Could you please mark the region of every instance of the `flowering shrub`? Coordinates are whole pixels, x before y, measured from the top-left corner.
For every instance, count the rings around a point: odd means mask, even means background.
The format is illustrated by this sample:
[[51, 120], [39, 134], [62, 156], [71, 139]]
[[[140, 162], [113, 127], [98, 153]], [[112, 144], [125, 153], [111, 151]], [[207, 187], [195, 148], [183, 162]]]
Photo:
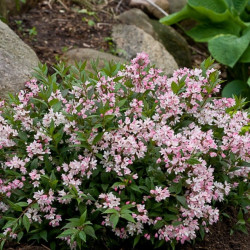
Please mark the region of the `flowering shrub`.
[[66, 67], [62, 64], [55, 66], [55, 74], [47, 76], [47, 67], [42, 64], [35, 74], [36, 78], [26, 83], [27, 89], [19, 92], [16, 97], [10, 96], [9, 101], [0, 101], [0, 208], [1, 248], [9, 240], [24, 240], [49, 241], [51, 249], [78, 248], [94, 245], [99, 239], [104, 242], [113, 235], [126, 240], [132, 239], [134, 245], [143, 241], [151, 241], [154, 246], [159, 246], [167, 242], [173, 246], [177, 243], [194, 239], [208, 231], [208, 227], [219, 220], [218, 202], [226, 200], [246, 211], [249, 201], [246, 193], [250, 154], [249, 115], [241, 108], [244, 104], [242, 100], [229, 98], [212, 98], [212, 94], [219, 92], [220, 87], [219, 72], [212, 67], [213, 60], [209, 59], [202, 64], [201, 69], [182, 69], [175, 71], [172, 77], [168, 78], [159, 70], [149, 66], [148, 56], [142, 53], [132, 60], [131, 65], [124, 66], [108, 64], [104, 69], [94, 74], [84, 70], [85, 64], [78, 64], [74, 67]]

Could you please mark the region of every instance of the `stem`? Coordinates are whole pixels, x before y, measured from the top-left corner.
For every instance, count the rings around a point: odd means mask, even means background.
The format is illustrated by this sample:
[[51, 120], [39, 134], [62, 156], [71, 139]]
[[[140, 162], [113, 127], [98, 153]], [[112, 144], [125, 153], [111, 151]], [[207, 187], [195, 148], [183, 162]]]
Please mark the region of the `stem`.
[[166, 16], [170, 15], [166, 12], [160, 7], [156, 4], [150, 0], [146, 0], [146, 1], [158, 10], [163, 14]]

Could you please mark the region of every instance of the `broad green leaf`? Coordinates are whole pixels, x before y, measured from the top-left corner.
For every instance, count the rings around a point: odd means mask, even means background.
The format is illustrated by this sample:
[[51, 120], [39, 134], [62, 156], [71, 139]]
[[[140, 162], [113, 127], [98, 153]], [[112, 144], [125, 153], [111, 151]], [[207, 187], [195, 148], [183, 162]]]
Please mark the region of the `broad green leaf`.
[[23, 224], [27, 232], [29, 231], [30, 227], [30, 223], [29, 219], [25, 214], [23, 217]]
[[196, 41], [199, 42], [207, 42], [214, 37], [220, 34], [230, 34], [238, 36], [240, 34], [241, 28], [239, 25], [234, 22], [228, 21], [224, 21], [226, 22], [217, 23], [205, 22], [207, 23], [200, 24], [188, 31], [186, 33]]
[[238, 15], [240, 15], [244, 10], [247, 5], [248, 1], [249, 0], [231, 0], [232, 4], [232, 7], [236, 10]]
[[232, 98], [233, 96], [234, 95], [239, 96], [245, 91], [250, 88], [249, 87], [248, 84], [240, 80], [235, 80], [229, 83], [223, 88], [222, 92], [222, 96], [224, 97], [228, 97]]
[[227, 5], [225, 1], [223, 0], [188, 0], [188, 3], [191, 7], [196, 8], [202, 8], [210, 10], [217, 13], [223, 13], [227, 9]]
[[250, 43], [247, 48], [244, 52], [240, 59], [239, 60], [240, 62], [245, 63], [250, 63]]
[[225, 1], [223, 0], [188, 0], [188, 5], [200, 14], [205, 16], [214, 22], [221, 22], [226, 20], [229, 19], [230, 15], [230, 13], [227, 7], [227, 5]]
[[164, 17], [161, 20], [160, 18], [160, 22], [167, 25], [171, 25], [188, 18], [191, 18], [191, 16], [195, 17], [195, 15], [198, 15], [199, 17], [199, 13], [196, 12], [187, 5], [183, 8], [183, 9], [178, 12], [172, 14]]
[[220, 35], [215, 37], [208, 42], [208, 46], [209, 50], [214, 58], [219, 62], [224, 64], [225, 65], [232, 67], [235, 65], [244, 52], [248, 46], [249, 42], [248, 36], [247, 35], [241, 36], [243, 37], [238, 37], [234, 35]]

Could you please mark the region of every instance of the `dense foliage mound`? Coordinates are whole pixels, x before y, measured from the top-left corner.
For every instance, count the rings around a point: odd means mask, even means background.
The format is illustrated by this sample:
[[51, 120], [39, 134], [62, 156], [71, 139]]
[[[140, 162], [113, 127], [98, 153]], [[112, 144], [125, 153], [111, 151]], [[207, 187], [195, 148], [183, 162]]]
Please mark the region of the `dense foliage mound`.
[[220, 201], [240, 207], [246, 212], [249, 201], [246, 193], [250, 154], [249, 116], [242, 108], [244, 104], [242, 100], [229, 98], [213, 98], [212, 94], [219, 93], [220, 87], [219, 72], [211, 66], [213, 62], [210, 58], [202, 64], [201, 69], [178, 69], [170, 79], [159, 70], [150, 66], [147, 55], [141, 53], [128, 65], [114, 65], [110, 63], [99, 72], [93, 73], [84, 71], [85, 64], [67, 67], [62, 64], [55, 66], [55, 75], [48, 75], [46, 66], [41, 64], [35, 75], [36, 79], [26, 83], [27, 89], [20, 92], [16, 97], [10, 96], [9, 101], [0, 101], [0, 209], [1, 247], [6, 241], [35, 240], [39, 242], [49, 241], [51, 249], [68, 249], [67, 243], [72, 248], [91, 247], [100, 240], [106, 243], [111, 238], [120, 241], [132, 239], [135, 246], [138, 242], [151, 241], [154, 246], [171, 243], [173, 247], [177, 243], [194, 239], [208, 230], [208, 226], [218, 221]]

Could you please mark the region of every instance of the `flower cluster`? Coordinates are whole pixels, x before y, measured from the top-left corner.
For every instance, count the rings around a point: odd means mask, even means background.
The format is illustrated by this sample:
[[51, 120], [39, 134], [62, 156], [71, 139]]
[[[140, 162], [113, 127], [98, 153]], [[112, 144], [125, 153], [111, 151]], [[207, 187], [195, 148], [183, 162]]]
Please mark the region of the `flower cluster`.
[[[45, 230], [48, 237], [65, 241], [73, 248], [86, 244], [86, 235], [95, 238], [95, 234], [101, 234], [107, 230], [124, 240], [140, 236], [143, 240], [173, 242], [183, 242], [196, 238], [198, 229], [208, 230], [208, 226], [218, 221], [219, 211], [215, 202], [222, 202], [240, 186], [242, 191], [246, 186], [249, 170], [250, 152], [249, 115], [246, 111], [238, 110], [240, 100], [229, 98], [212, 98], [220, 89], [219, 72], [212, 68], [209, 59], [203, 64], [202, 69], [179, 69], [169, 78], [157, 69], [150, 67], [148, 55], [141, 53], [127, 65], [109, 65], [96, 75], [84, 72], [84, 65], [68, 68], [61, 65], [57, 66], [55, 75], [47, 77], [47, 70], [42, 66], [36, 78], [27, 83], [27, 88], [9, 101], [0, 101], [0, 204], [2, 233], [0, 240], [13, 239], [27, 237], [24, 230], [35, 229], [28, 234], [35, 234], [33, 238], [46, 240], [45, 234], [37, 233]], [[50, 227], [64, 229], [61, 235], [56, 235]], [[57, 82], [56, 76], [60, 77], [60, 83]], [[240, 199], [245, 199], [244, 191]]]

